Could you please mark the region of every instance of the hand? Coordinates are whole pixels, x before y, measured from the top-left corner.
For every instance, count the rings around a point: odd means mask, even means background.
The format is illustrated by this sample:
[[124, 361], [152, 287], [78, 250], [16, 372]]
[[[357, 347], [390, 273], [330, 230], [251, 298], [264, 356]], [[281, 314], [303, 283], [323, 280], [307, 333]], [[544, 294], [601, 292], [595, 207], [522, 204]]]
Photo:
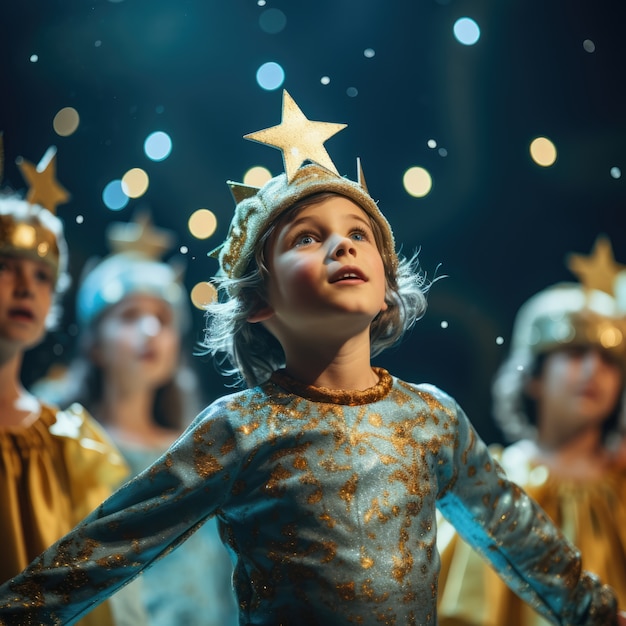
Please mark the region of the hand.
[[618, 611], [618, 626], [626, 626], [626, 612], [620, 611]]

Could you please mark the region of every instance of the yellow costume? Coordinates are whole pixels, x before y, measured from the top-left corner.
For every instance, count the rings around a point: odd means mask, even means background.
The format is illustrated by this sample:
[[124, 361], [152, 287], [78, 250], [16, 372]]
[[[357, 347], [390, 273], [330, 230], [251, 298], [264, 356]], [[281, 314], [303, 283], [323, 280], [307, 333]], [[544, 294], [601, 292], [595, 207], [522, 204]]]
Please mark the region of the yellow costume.
[[[0, 426], [0, 499], [3, 509], [0, 519], [0, 534], [3, 546], [0, 562], [0, 578], [4, 581], [16, 575], [37, 556], [67, 532], [88, 513], [102, 502], [128, 473], [128, 468], [102, 428], [76, 403], [64, 412], [43, 404], [40, 415], [28, 426]], [[104, 604], [81, 621], [81, 625], [105, 626], [113, 623], [109, 604]]]

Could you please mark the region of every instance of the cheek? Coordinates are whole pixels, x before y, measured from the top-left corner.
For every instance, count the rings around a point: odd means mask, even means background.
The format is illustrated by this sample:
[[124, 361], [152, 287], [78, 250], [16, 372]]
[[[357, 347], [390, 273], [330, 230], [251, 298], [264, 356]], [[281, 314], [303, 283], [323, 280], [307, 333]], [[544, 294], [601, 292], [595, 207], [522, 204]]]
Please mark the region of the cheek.
[[180, 355], [180, 349], [181, 347], [180, 338], [177, 332], [173, 329], [169, 329], [160, 333], [158, 337], [158, 341], [165, 356], [165, 360], [174, 367], [176, 366]]
[[277, 277], [276, 283], [277, 289], [288, 297], [294, 297], [298, 299], [311, 293], [311, 287], [319, 282], [319, 264], [315, 263], [312, 258], [292, 257], [283, 258], [276, 266], [275, 276]]
[[611, 400], [611, 404], [613, 405], [617, 404], [623, 388], [623, 376], [619, 370], [611, 368], [611, 370], [602, 378], [605, 382], [605, 390], [607, 398]]
[[105, 324], [101, 329], [99, 336], [100, 352], [102, 359], [109, 363], [125, 362], [135, 351], [137, 342], [132, 328], [127, 326], [114, 324], [109, 325]]

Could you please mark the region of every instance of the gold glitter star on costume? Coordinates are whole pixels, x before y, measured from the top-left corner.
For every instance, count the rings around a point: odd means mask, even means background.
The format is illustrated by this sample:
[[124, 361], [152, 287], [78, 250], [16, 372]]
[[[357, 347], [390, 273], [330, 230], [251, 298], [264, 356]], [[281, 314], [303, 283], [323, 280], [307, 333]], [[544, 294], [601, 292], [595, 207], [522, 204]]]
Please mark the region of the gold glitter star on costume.
[[592, 253], [588, 256], [577, 254], [569, 254], [567, 261], [568, 267], [578, 278], [585, 288], [604, 291], [610, 295], [614, 295], [614, 281], [619, 272], [626, 269], [626, 266], [620, 264], [615, 261], [610, 240], [605, 236], [601, 235], [596, 240]]
[[269, 128], [245, 135], [243, 138], [272, 146], [281, 150], [288, 182], [292, 180], [298, 168], [307, 160], [317, 163], [338, 175], [338, 172], [324, 147], [323, 143], [348, 125], [344, 124], [309, 121], [286, 90], [283, 93], [283, 107], [281, 124]]
[[119, 222], [111, 223], [107, 230], [107, 237], [111, 249], [114, 253], [131, 252], [136, 252], [157, 260], [161, 258], [165, 252], [173, 246], [174, 238], [172, 231], [154, 227], [147, 211], [138, 212], [133, 221], [127, 223]]
[[56, 181], [56, 149], [53, 145], [46, 152], [37, 166], [30, 162], [20, 157], [16, 161], [24, 178], [30, 187], [25, 200], [32, 204], [37, 204], [46, 208], [52, 213], [56, 214], [57, 206], [67, 202], [71, 195]]

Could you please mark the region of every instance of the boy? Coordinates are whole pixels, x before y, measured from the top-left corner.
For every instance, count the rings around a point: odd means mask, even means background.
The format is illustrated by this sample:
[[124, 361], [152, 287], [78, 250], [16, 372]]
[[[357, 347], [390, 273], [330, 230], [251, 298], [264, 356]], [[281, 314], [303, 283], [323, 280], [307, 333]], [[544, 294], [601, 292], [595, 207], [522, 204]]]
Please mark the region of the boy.
[[405, 384], [383, 370], [370, 368], [370, 355], [393, 343], [423, 310], [421, 280], [408, 261], [397, 259], [390, 226], [362, 185], [340, 178], [321, 144], [341, 126], [308, 121], [286, 92], [281, 125], [247, 137], [281, 147], [287, 171], [258, 190], [233, 185], [239, 205], [219, 257], [225, 301], [213, 307], [206, 341], [209, 352], [224, 352], [252, 387], [217, 401], [207, 408], [161, 459], [126, 485], [20, 576], [0, 588], [0, 622], [10, 624], [37, 622], [66, 623], [78, 617], [184, 539], [213, 514], [236, 561], [234, 579], [242, 624], [435, 624], [439, 561], [436, 545], [435, 506], [439, 506], [473, 544], [492, 560], [513, 587], [558, 624], [619, 624], [614, 594], [592, 575], [581, 571], [579, 555], [525, 493], [507, 481], [455, 402], [434, 386]]

